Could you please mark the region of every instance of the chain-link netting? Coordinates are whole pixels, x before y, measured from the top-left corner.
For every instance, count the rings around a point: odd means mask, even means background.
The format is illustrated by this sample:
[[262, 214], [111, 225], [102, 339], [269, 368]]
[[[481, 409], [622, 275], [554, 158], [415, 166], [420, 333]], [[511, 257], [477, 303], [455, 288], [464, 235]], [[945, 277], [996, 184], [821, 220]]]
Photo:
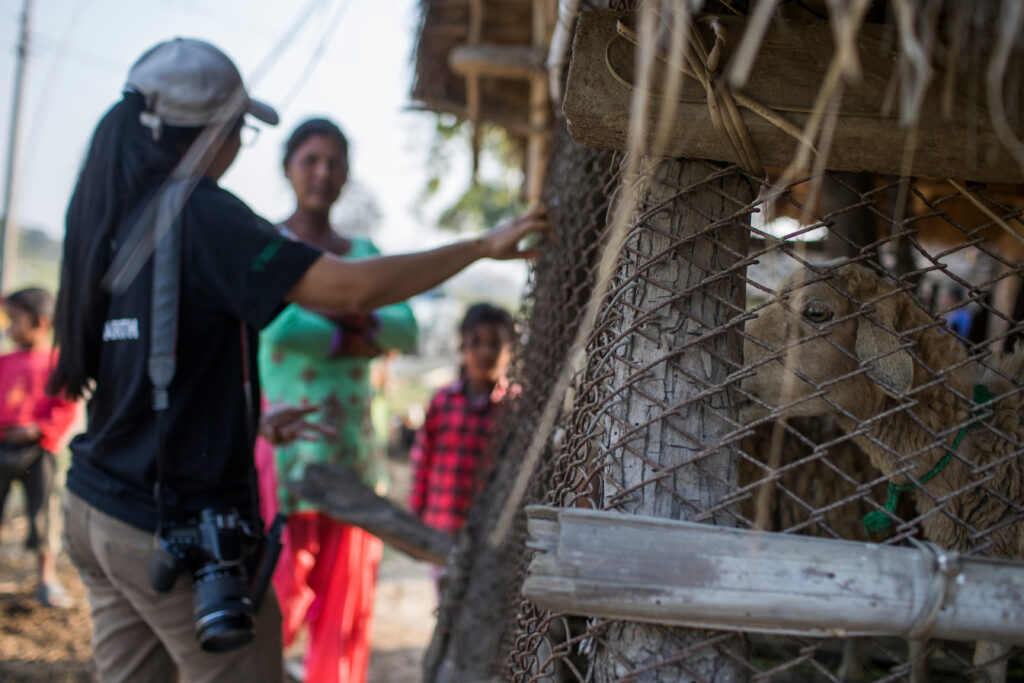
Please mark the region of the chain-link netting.
[[[503, 543], [493, 548], [486, 537], [507, 498], [522, 455], [531, 440], [541, 409], [563, 364], [593, 286], [592, 271], [605, 226], [608, 200], [606, 186], [612, 177], [614, 153], [586, 148], [574, 143], [563, 126], [555, 134], [544, 202], [556, 219], [556, 249], [547, 250], [534, 267], [521, 318], [529, 321], [519, 342], [512, 379], [520, 391], [494, 437], [490, 451], [497, 462], [496, 471], [471, 512], [453, 564], [449, 565], [435, 635], [427, 660], [428, 677], [463, 681], [480, 671], [500, 668], [512, 646], [510, 615], [514, 617], [520, 602], [519, 592], [528, 559], [524, 551], [525, 526], [521, 518]], [[553, 465], [553, 450], [548, 447], [542, 455], [539, 471], [528, 497], [532, 502], [544, 498]], [[443, 666], [454, 667], [454, 671], [441, 671]]]
[[[430, 680], [477, 680], [481, 674], [516, 680], [777, 681], [961, 681], [973, 676], [1022, 680], [1021, 649], [932, 638], [914, 621], [915, 637], [815, 637], [764, 633], [764, 629], [717, 631], [550, 611], [521, 596], [531, 557], [523, 509], [498, 546], [492, 533], [564, 364], [575, 363], [570, 390], [554, 400], [559, 412], [522, 502], [702, 522], [713, 526], [897, 546], [929, 546], [971, 557], [1024, 560], [1024, 429], [1021, 425], [1024, 354], [1014, 351], [1024, 331], [1021, 289], [1024, 248], [1024, 187], [830, 171], [775, 187], [780, 171], [764, 178], [720, 162], [644, 159], [633, 177], [621, 155], [583, 148], [562, 129], [556, 133], [544, 199], [555, 217], [557, 244], [536, 263], [523, 318], [526, 323], [515, 374], [522, 391], [495, 441], [497, 469], [472, 514], [449, 573], [427, 669]], [[623, 201], [632, 205], [623, 248], [580, 359], [568, 356], [595, 287], [596, 270], [614, 210]]]
[[[851, 174], [827, 174], [826, 189], [812, 207], [803, 181], [767, 206], [756, 180], [734, 169], [697, 161], [667, 162], [640, 204], [601, 316], [587, 346], [587, 365], [577, 378], [573, 408], [561, 420], [566, 436], [549, 473], [537, 478], [550, 486], [533, 500], [788, 533], [889, 544], [921, 539], [972, 556], [1020, 559], [1024, 550], [1020, 354], [1006, 353], [1024, 329], [1017, 310], [1020, 268], [1017, 259], [1024, 201], [1001, 189], [937, 181], [858, 177], [862, 191], [851, 191]], [[932, 680], [961, 680], [978, 671], [971, 643], [935, 640], [920, 644], [897, 638], [823, 639], [701, 631], [546, 612], [525, 600], [519, 607], [511, 668], [515, 680], [809, 680], [911, 680], [914, 669], [929, 671]], [[1024, 673], [1019, 651], [997, 653], [1009, 664], [1009, 681]], [[835, 227], [849, 211], [868, 217], [868, 224], [844, 231]], [[836, 194], [850, 195], [844, 207], [828, 203]], [[902, 369], [879, 367], [898, 354]], [[892, 501], [891, 483], [904, 492]], [[988, 387], [980, 399], [974, 385]]]

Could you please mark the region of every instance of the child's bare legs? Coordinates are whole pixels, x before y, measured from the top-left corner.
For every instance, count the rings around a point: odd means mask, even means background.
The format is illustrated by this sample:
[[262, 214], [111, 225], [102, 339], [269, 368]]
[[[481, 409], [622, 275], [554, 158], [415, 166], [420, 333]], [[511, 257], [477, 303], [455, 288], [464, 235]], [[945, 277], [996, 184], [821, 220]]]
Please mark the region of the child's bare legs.
[[38, 552], [38, 569], [37, 578], [39, 584], [46, 584], [58, 582], [55, 564], [55, 556], [53, 552], [47, 549], [40, 549]]
[[44, 606], [63, 608], [69, 607], [71, 603], [70, 598], [56, 573], [55, 554], [48, 548], [38, 550], [38, 565], [36, 597]]

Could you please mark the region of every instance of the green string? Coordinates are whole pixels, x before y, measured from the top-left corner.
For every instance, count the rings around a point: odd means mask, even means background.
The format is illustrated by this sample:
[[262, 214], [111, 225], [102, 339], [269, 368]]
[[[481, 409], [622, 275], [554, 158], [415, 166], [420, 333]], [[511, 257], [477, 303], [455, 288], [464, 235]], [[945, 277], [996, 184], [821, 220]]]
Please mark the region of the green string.
[[[888, 514], [882, 510], [876, 510], [868, 513], [862, 519], [862, 523], [865, 529], [870, 532], [883, 531], [891, 527], [900, 496], [904, 492], [913, 490], [917, 485], [912, 483], [902, 485], [889, 482], [886, 502], [883, 508]], [[975, 419], [960, 429], [953, 443], [952, 450], [947, 452], [934, 468], [918, 480], [922, 484], [937, 476], [953, 457], [953, 453], [959, 446], [963, 439], [967, 429], [975, 424]], [[978, 405], [970, 414], [976, 418], [980, 415], [983, 404], [993, 400], [994, 394], [984, 385], [979, 384], [974, 386], [973, 402]]]

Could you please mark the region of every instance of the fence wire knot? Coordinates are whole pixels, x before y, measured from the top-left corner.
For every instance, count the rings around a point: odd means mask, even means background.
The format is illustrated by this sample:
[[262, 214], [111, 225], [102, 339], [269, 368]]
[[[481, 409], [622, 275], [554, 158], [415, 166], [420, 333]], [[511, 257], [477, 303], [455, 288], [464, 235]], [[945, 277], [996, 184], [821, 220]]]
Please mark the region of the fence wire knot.
[[932, 562], [932, 575], [927, 596], [921, 608], [911, 622], [905, 633], [906, 639], [922, 641], [928, 639], [936, 623], [939, 613], [950, 596], [952, 586], [962, 580], [962, 565], [960, 553], [954, 551], [946, 550], [932, 543], [910, 538], [911, 542], [923, 553], [927, 554]]

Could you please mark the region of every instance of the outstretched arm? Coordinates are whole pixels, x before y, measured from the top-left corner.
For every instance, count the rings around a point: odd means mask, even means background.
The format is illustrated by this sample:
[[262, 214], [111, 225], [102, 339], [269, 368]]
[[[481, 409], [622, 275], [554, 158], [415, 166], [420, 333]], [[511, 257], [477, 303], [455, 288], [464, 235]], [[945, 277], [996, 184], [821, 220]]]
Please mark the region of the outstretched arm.
[[549, 227], [545, 209], [536, 208], [480, 237], [429, 251], [353, 261], [348, 261], [326, 254], [317, 259], [285, 297], [289, 301], [308, 307], [353, 312], [368, 312], [376, 308], [401, 301], [434, 287], [479, 259], [485, 258], [504, 259], [536, 257], [536, 249], [520, 250], [517, 245], [521, 239], [533, 233], [546, 232]]

